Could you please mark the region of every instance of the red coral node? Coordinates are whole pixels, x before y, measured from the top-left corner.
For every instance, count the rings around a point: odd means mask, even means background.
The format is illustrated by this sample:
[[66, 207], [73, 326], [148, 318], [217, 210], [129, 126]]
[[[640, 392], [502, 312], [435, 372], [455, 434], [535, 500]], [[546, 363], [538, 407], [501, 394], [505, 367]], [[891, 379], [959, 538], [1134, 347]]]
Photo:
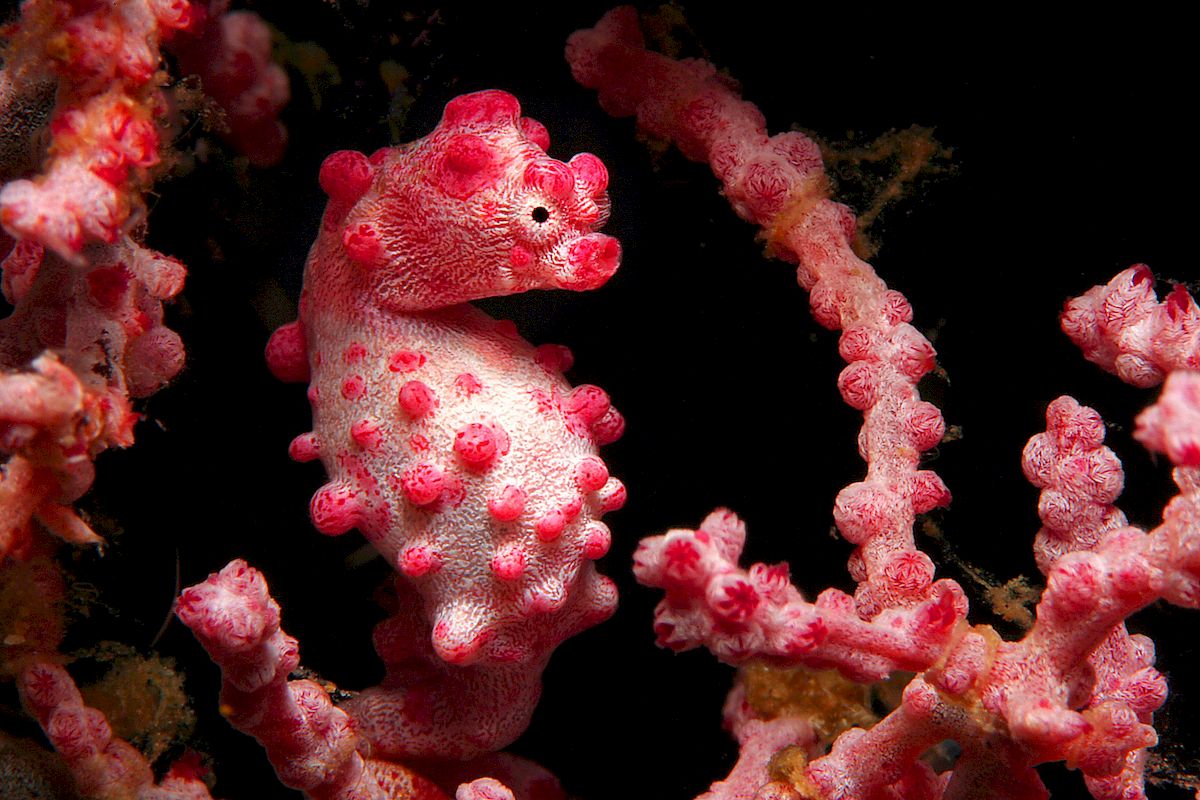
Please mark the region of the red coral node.
[[752, 616], [759, 606], [761, 598], [757, 590], [748, 582], [738, 577], [730, 575], [717, 577], [709, 584], [708, 593], [709, 601], [715, 613], [728, 623], [743, 624]]
[[100, 307], [109, 310], [115, 309], [126, 297], [133, 279], [133, 275], [124, 263], [119, 263], [112, 266], [93, 269], [88, 273], [87, 278], [89, 297]]

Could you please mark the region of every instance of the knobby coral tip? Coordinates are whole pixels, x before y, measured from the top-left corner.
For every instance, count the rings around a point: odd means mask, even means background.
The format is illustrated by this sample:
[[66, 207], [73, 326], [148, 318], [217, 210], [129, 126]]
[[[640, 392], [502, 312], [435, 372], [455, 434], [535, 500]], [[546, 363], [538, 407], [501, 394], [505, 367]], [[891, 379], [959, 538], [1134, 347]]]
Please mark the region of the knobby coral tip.
[[1191, 312], [1195, 313], [1195, 303], [1187, 289], [1183, 284], [1177, 284], [1168, 295], [1167, 299], [1164, 301], [1167, 314], [1171, 321], [1176, 323], [1180, 322]]
[[867, 409], [874, 405], [878, 399], [879, 382], [877, 373], [879, 369], [877, 365], [860, 361], [848, 365], [838, 377], [838, 388], [845, 402], [853, 408], [862, 411]]
[[912, 406], [904, 422], [904, 429], [909, 436], [914, 447], [921, 451], [929, 450], [941, 442], [945, 434], [945, 424], [944, 419], [939, 409], [931, 403], [920, 401]]
[[920, 514], [928, 513], [934, 509], [948, 506], [952, 499], [950, 491], [940, 477], [934, 472], [930, 470], [920, 470], [915, 473], [911, 495], [912, 508], [914, 512]]

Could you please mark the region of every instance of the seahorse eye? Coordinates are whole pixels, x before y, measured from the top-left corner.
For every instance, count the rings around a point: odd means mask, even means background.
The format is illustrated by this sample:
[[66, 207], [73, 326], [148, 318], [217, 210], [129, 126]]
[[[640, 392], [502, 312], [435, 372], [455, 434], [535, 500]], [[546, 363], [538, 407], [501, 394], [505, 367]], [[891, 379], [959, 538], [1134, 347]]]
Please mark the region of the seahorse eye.
[[534, 221], [540, 224], [542, 224], [548, 221], [550, 217], [550, 213], [547, 208], [539, 206], [533, 209], [531, 216]]

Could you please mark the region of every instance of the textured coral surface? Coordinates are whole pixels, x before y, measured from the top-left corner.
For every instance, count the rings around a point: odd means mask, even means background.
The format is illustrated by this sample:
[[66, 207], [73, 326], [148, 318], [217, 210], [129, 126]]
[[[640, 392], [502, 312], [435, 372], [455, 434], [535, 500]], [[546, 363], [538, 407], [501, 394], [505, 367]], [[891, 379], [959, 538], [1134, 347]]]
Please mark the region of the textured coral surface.
[[[136, 449], [101, 456], [98, 483], [86, 505], [101, 533], [116, 543], [102, 564], [83, 554], [77, 567], [121, 616], [96, 613], [86, 625], [96, 634], [149, 646], [170, 608], [177, 555], [185, 586], [240, 556], [263, 568], [284, 609], [283, 625], [304, 642], [304, 664], [342, 685], [365, 686], [382, 677], [369, 632], [384, 615], [369, 594], [393, 569], [361, 553], [361, 536], [320, 537], [312, 531], [307, 502], [326, 477], [320, 464], [291, 464], [287, 444], [309, 424], [309, 406], [296, 386], [281, 385], [262, 367], [261, 350], [271, 330], [295, 318], [302, 266], [326, 200], [315, 180], [322, 158], [337, 150], [411, 140], [433, 129], [447, 100], [468, 91], [503, 87], [550, 130], [555, 158], [593, 151], [609, 166], [614, 215], [605, 230], [623, 241], [623, 267], [600, 292], [537, 294], [487, 303], [488, 314], [512, 318], [530, 342], [568, 342], [577, 359], [573, 382], [603, 384], [629, 422], [625, 436], [604, 453], [610, 471], [632, 487], [629, 506], [613, 516], [614, 545], [600, 568], [619, 583], [623, 604], [613, 619], [562, 647], [547, 672], [543, 700], [517, 750], [550, 765], [582, 797], [695, 797], [732, 768], [737, 752], [718, 715], [732, 672], [705, 656], [655, 650], [649, 623], [659, 594], [637, 587], [628, 569], [637, 538], [698, 521], [714, 505], [734, 506], [753, 530], [747, 560], [790, 561], [795, 582], [809, 592], [843, 580], [849, 546], [830, 537], [832, 499], [863, 470], [853, 442], [858, 421], [837, 396], [835, 339], [811, 320], [790, 270], [763, 259], [750, 227], [736, 220], [705, 170], [671, 155], [656, 158], [571, 81], [560, 54], [567, 33], [593, 23], [607, 7], [471, 10], [444, 4], [440, 21], [406, 20], [376, 4], [256, 3], [291, 39], [325, 42], [343, 77], [315, 113], [306, 80], [294, 70], [291, 148], [282, 173], [203, 172], [164, 186], [152, 212], [152, 245], [189, 264], [185, 304], [167, 318], [188, 344], [188, 368], [145, 406]], [[1134, 263], [1148, 262], [1160, 278], [1195, 279], [1189, 231], [1195, 163], [1185, 153], [1186, 50], [1126, 16], [1109, 41], [1043, 22], [993, 20], [998, 45], [973, 32], [948, 37], [879, 16], [848, 22], [841, 11], [796, 10], [789, 16], [744, 3], [736, 9], [690, 10], [699, 53], [729, 68], [779, 131], [793, 121], [830, 139], [918, 123], [935, 126], [959, 167], [883, 221], [878, 269], [917, 307], [914, 327], [932, 332], [946, 379], [929, 378], [950, 426], [961, 426], [963, 439], [940, 446], [934, 465], [954, 493], [953, 506], [917, 541], [982, 611], [986, 588], [975, 580], [1038, 574], [1029, 544], [1038, 529], [1037, 492], [1021, 474], [1021, 444], [1044, 427], [1049, 400], [1068, 390], [1113, 423], [1105, 443], [1120, 454], [1128, 476], [1121, 508], [1138, 523], [1154, 522], [1170, 479], [1130, 438], [1134, 415], [1150, 398], [1088, 365], [1056, 326], [1062, 302]], [[221, 774], [214, 797], [287, 797], [257, 746], [214, 713], [218, 676], [190, 634], [174, 624], [156, 646], [184, 658], [202, 719], [200, 732]], [[1135, 618], [1159, 642], [1158, 667], [1178, 679], [1158, 726], [1168, 746], [1192, 736], [1186, 720], [1196, 716], [1187, 674], [1194, 619], [1167, 608]], [[413, 75], [392, 108], [410, 108], [407, 121], [381, 121], [390, 101], [378, 65], [393, 58]], [[1079, 790], [1079, 776], [1052, 769], [1048, 780], [1064, 798]], [[1154, 798], [1191, 794], [1156, 786]]]

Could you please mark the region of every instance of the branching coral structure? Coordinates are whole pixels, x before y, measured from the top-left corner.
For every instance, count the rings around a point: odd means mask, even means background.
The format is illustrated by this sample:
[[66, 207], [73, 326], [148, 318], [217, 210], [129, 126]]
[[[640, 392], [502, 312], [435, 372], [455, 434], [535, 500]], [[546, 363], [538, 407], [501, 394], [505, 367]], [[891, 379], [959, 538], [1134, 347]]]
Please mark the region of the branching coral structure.
[[[0, 555], [19, 555], [28, 548], [35, 521], [70, 543], [95, 543], [100, 539], [70, 507], [93, 484], [93, 458], [108, 448], [130, 446], [137, 417], [129, 401], [153, 394], [179, 372], [185, 362], [182, 341], [163, 322], [163, 305], [181, 292], [186, 270], [180, 262], [144, 246], [140, 221], [144, 198], [166, 149], [161, 133], [174, 113], [160, 46], [172, 40], [186, 51], [207, 54], [196, 65], [220, 91], [216, 99], [231, 106], [228, 116], [238, 131], [268, 129], [274, 133], [239, 137], [266, 163], [278, 154], [283, 135], [276, 118], [287, 97], [284, 73], [267, 59], [269, 44], [262, 21], [253, 14], [225, 15], [228, 3], [148, 0], [105, 3], [28, 0], [5, 29], [4, 69], [0, 74], [0, 119], [4, 120], [5, 159], [0, 165], [0, 215], [4, 297], [14, 310], [0, 325], [0, 449], [8, 456], [0, 487]], [[235, 85], [211, 78], [225, 61], [237, 61], [243, 74]], [[39, 140], [44, 124], [50, 137], [43, 151], [20, 143]]]
[[[813, 141], [794, 131], [767, 137], [763, 116], [705, 61], [677, 61], [646, 51], [634, 9], [610, 11], [595, 28], [573, 34], [566, 51], [577, 81], [598, 91], [603, 108], [615, 116], [635, 115], [644, 133], [673, 142], [687, 157], [709, 163], [739, 217], [760, 226], [771, 252], [796, 265], [817, 322], [841, 333], [839, 352], [848, 364], [837, 380], [844, 401], [865, 415], [858, 448], [868, 467], [866, 479], [842, 489], [834, 505], [834, 520], [841, 535], [856, 546], [848, 568], [859, 587], [853, 597], [831, 588], [809, 604], [788, 582], [786, 569], [758, 564], [745, 571], [737, 566], [746, 530], [729, 512], [716, 512], [696, 531], [679, 530], [643, 541], [634, 564], [640, 581], [667, 591], [655, 615], [660, 643], [678, 649], [704, 646], [735, 665], [751, 658], [837, 670], [856, 681], [878, 680], [900, 668], [916, 672], [898, 707], [871, 729], [853, 728], [840, 735], [827, 754], [793, 760], [780, 779], [757, 790], [754, 796], [819, 798], [1046, 797], [1033, 765], [1061, 759], [1082, 771], [1095, 798], [1141, 797], [1144, 749], [1157, 741], [1149, 718], [1165, 699], [1165, 682], [1153, 668], [1153, 644], [1125, 632], [1123, 619], [1159, 598], [1194, 609], [1198, 605], [1196, 426], [1183, 398], [1194, 393], [1192, 373], [1174, 375], [1162, 401], [1141, 417], [1139, 437], [1147, 446], [1171, 453], [1180, 493], [1167, 507], [1162, 524], [1149, 533], [1128, 525], [1112, 504], [1123, 485], [1120, 463], [1103, 445], [1104, 428], [1096, 413], [1063, 396], [1047, 412], [1049, 431], [1029, 441], [1023, 465], [1030, 480], [1043, 489], [1038, 557], [1048, 582], [1031, 629], [1020, 642], [1002, 642], [989, 626], [968, 626], [964, 596], [954, 581], [933, 581], [933, 562], [913, 546], [914, 517], [949, 501], [949, 493], [937, 475], [916, 468], [921, 454], [943, 439], [941, 413], [919, 399], [915, 383], [934, 366], [933, 347], [913, 328], [908, 300], [886, 286], [854, 252], [855, 222], [850, 210], [828, 199], [821, 157]], [[1157, 305], [1146, 269], [1139, 267], [1068, 306], [1063, 324], [1093, 360], [1144, 386], [1172, 367], [1194, 366], [1200, 311], [1182, 286]], [[962, 749], [952, 769], [937, 773], [919, 757], [947, 738]]]
[[[1200, 601], [1200, 314], [1187, 284], [1134, 266], [1058, 308], [1097, 279], [1074, 270], [1148, 259], [1161, 271], [1174, 206], [1134, 202], [1148, 158], [1084, 113], [1094, 95], [1053, 90], [1091, 44], [1066, 40], [1002, 63], [1016, 103], [979, 76], [987, 46], [922, 37], [893, 61], [871, 43], [874, 18], [853, 34], [808, 8], [775, 25], [758, 9], [613, 11], [588, 30], [598, 9], [406, 5], [207, 0], [25, 0], [0, 34], [0, 266], [7, 316], [0, 321], [0, 701], [0, 796], [155, 800], [299, 796], [348, 800], [563, 800], [569, 797], [696, 797], [700, 800], [908, 800], [989, 797], [1161, 798], [1200, 788], [1187, 752], [1192, 610]], [[860, 127], [919, 124], [869, 145], [765, 127], [793, 111], [825, 136]], [[942, 97], [975, 98], [936, 139], [964, 152], [962, 164], [924, 128], [931, 111], [906, 81]], [[1064, 109], [1069, 146], [1034, 159], [1062, 130], [1037, 128], [1025, 95]], [[931, 158], [943, 178], [902, 225], [896, 203]], [[944, 228], [938, 198], [997, 194], [985, 213], [960, 202]], [[1121, 80], [1094, 80], [1104, 109], [1132, 107]], [[967, 173], [992, 157], [1011, 165], [996, 185]], [[761, 104], [712, 64], [728, 60]], [[764, 253], [797, 269], [743, 268]], [[1132, 55], [1119, 75], [1155, 72]], [[1084, 196], [1042, 203], [1077, 182]], [[971, 123], [993, 135], [972, 151]], [[695, 529], [670, 527], [714, 507]]]

